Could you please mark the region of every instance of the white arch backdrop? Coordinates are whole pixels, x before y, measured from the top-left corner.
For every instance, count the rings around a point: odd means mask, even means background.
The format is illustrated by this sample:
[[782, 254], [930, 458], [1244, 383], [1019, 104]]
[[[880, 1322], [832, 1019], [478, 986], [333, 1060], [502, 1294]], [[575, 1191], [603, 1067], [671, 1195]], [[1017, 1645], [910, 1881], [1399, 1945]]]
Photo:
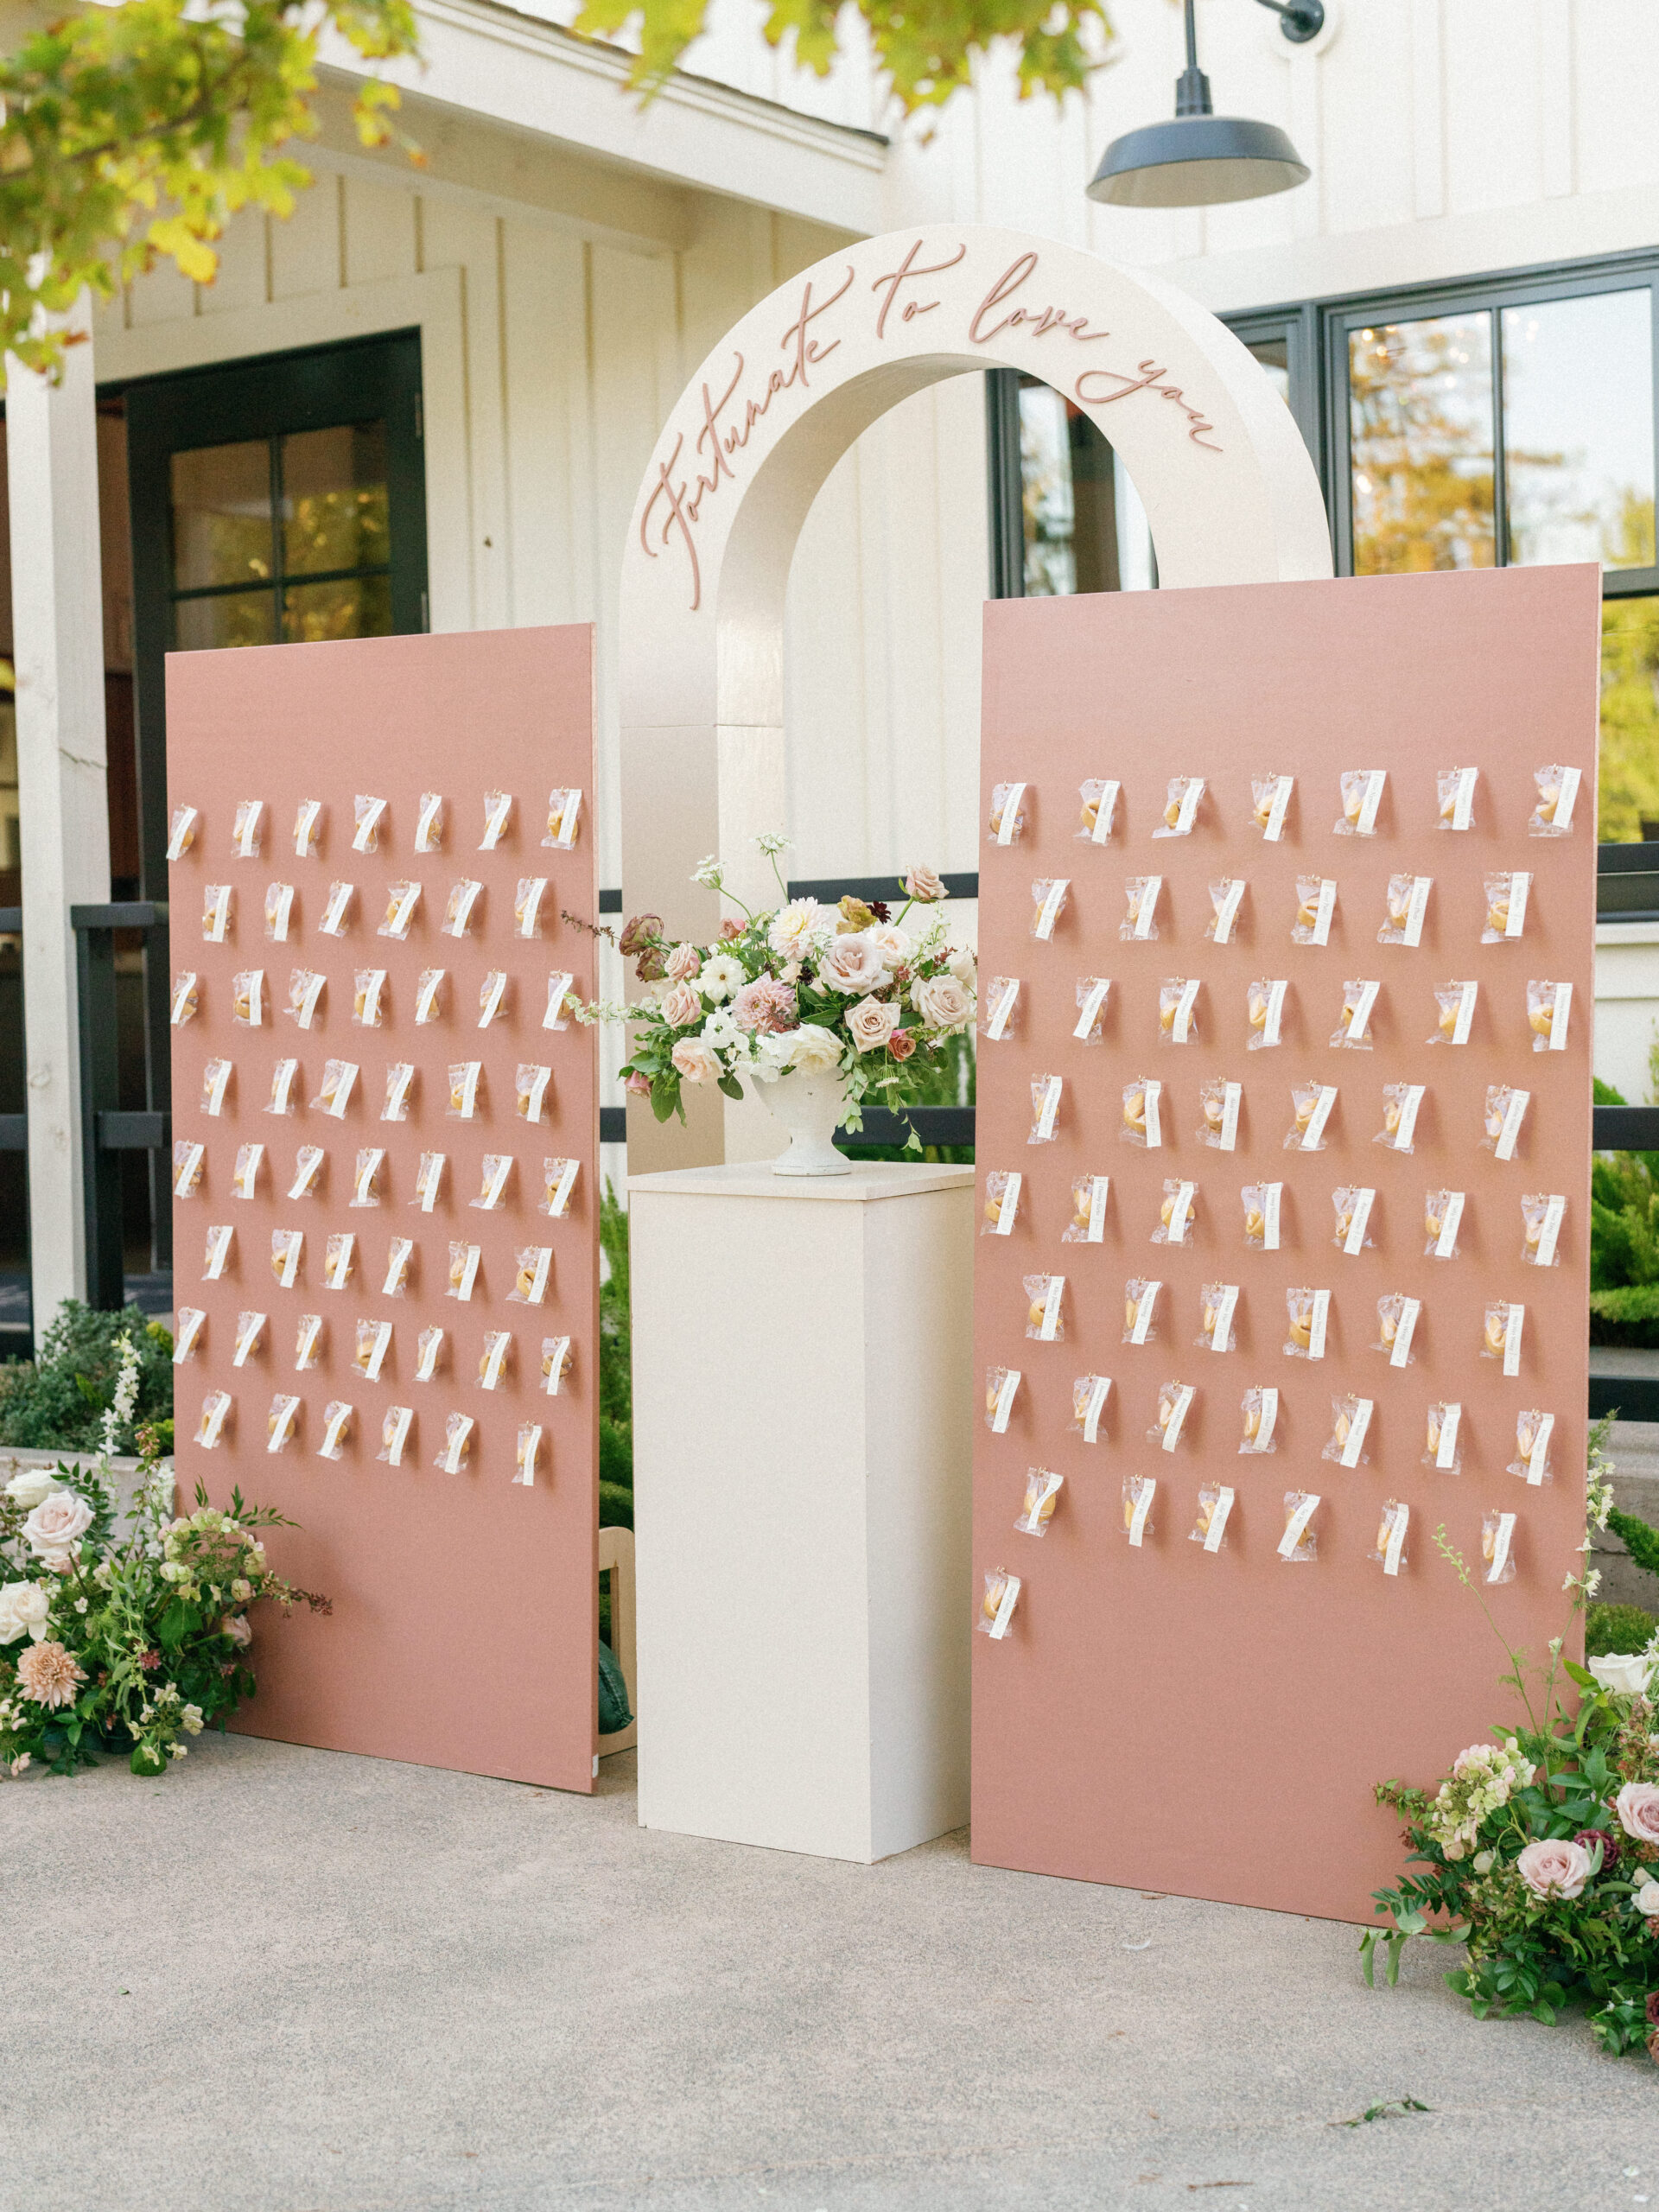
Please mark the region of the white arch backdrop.
[[[996, 228], [939, 225], [864, 239], [791, 278], [738, 322], [693, 375], [659, 438], [635, 505], [622, 569], [620, 626], [623, 883], [630, 903], [659, 907], [674, 932], [713, 936], [718, 902], [687, 880], [698, 859], [718, 851], [740, 895], [763, 899], [772, 879], [751, 840], [785, 821], [783, 625], [789, 569], [803, 521], [826, 477], [859, 434], [899, 401], [946, 378], [1004, 365], [1036, 374], [1083, 408], [1121, 454], [1150, 519], [1161, 588], [1314, 579], [1332, 574], [1327, 523], [1316, 473], [1287, 407], [1245, 347], [1207, 311], [1171, 286], [1049, 240]], [[706, 1122], [673, 1148], [676, 1165], [721, 1154], [712, 1098]], [[636, 1170], [653, 1164], [650, 1116], [630, 1108]]]

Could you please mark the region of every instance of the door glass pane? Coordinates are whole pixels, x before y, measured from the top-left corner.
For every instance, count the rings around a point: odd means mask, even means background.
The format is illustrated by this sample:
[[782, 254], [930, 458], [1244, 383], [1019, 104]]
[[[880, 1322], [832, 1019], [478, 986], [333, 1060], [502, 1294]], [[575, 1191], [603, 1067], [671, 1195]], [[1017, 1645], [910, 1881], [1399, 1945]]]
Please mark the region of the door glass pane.
[[1109, 442], [1089, 416], [1050, 385], [1023, 378], [1019, 390], [1025, 594], [1036, 597], [1150, 587], [1154, 578], [1151, 539], [1143, 507]]
[[282, 442], [284, 563], [288, 573], [313, 573], [385, 564], [390, 560], [385, 424], [379, 422], [333, 428], [286, 436]]
[[288, 587], [284, 594], [283, 642], [311, 642], [391, 634], [391, 582], [389, 577], [379, 576]]
[[1635, 842], [1643, 838], [1644, 820], [1659, 834], [1659, 600], [1643, 598], [1605, 601], [1602, 612], [1602, 645], [1599, 839], [1609, 842]]
[[1283, 337], [1248, 341], [1248, 350], [1264, 370], [1281, 398], [1288, 406], [1290, 397], [1290, 379], [1288, 362], [1288, 340]]
[[1493, 388], [1490, 317], [1483, 313], [1366, 327], [1349, 334], [1354, 571], [1358, 574], [1486, 568], [1495, 565]]
[[232, 593], [175, 602], [175, 640], [179, 651], [270, 644], [276, 641], [274, 591], [269, 588], [252, 592]]
[[174, 588], [179, 589], [270, 578], [273, 572], [269, 442], [262, 439], [172, 454], [170, 461]]
[[1613, 568], [1652, 566], [1655, 557], [1655, 484], [1650, 293], [1645, 288], [1505, 309], [1502, 315], [1509, 560], [1518, 564], [1596, 560]]

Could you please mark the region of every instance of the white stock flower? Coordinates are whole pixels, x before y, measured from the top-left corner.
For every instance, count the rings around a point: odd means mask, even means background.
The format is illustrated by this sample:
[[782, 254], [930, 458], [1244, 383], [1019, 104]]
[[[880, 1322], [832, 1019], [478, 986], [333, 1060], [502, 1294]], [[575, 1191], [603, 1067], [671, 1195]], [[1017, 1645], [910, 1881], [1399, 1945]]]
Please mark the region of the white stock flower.
[[810, 898], [791, 901], [775, 914], [767, 935], [770, 948], [782, 958], [801, 957], [830, 943], [836, 934], [837, 912]]
[[697, 987], [702, 996], [716, 1004], [729, 998], [747, 980], [746, 972], [741, 962], [730, 954], [716, 951], [711, 953], [703, 963], [697, 979]]
[[54, 1471], [28, 1468], [13, 1476], [6, 1484], [6, 1494], [11, 1503], [26, 1511], [39, 1504], [57, 1486]]
[[753, 1068], [757, 1079], [768, 1082], [774, 1081], [791, 1071], [793, 1032], [758, 1033], [753, 1039]]

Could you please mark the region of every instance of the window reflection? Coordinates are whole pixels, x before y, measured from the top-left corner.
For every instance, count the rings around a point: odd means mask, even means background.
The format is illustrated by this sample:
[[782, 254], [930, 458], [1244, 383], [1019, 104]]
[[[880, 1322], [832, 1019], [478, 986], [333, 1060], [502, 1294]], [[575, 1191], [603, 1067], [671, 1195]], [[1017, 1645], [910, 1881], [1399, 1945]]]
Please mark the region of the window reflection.
[[1368, 327], [1350, 333], [1350, 387], [1354, 572], [1366, 575], [1495, 566], [1493, 388], [1490, 316], [1474, 313]]
[[174, 637], [181, 650], [390, 634], [392, 627], [388, 454], [385, 424], [378, 421], [180, 452], [171, 457]]
[[1248, 350], [1263, 369], [1287, 406], [1290, 404], [1290, 379], [1287, 338], [1278, 337], [1248, 341]]
[[270, 456], [268, 441], [263, 439], [175, 453], [170, 462], [175, 588], [178, 589], [269, 581], [273, 573], [270, 512]]
[[1653, 565], [1655, 478], [1650, 293], [1644, 288], [1507, 308], [1502, 314], [1508, 560], [1517, 564], [1595, 560], [1616, 569]]
[[1028, 596], [1070, 595], [1077, 593], [1150, 588], [1156, 580], [1151, 538], [1144, 507], [1109, 442], [1087, 415], [1052, 386], [1023, 378], [1019, 389], [1024, 593]]
[[1635, 598], [1605, 601], [1602, 611], [1599, 837], [1603, 842], [1636, 842], [1643, 836], [1643, 822], [1659, 824], [1659, 600]]

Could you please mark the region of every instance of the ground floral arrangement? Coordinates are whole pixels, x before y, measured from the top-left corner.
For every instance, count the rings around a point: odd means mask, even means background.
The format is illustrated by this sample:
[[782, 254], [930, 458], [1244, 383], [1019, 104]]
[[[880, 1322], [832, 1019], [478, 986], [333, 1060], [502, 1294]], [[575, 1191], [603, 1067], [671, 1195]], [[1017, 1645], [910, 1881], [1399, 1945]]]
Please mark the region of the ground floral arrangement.
[[887, 904], [845, 897], [834, 907], [811, 899], [790, 899], [777, 863], [788, 841], [766, 834], [755, 840], [778, 874], [782, 905], [753, 913], [726, 888], [724, 868], [710, 858], [692, 878], [740, 908], [710, 945], [670, 939], [654, 913], [630, 918], [617, 942], [650, 995], [626, 1008], [597, 1004], [585, 1010], [589, 1019], [625, 1020], [634, 1031], [632, 1057], [622, 1071], [630, 1091], [650, 1096], [658, 1120], [683, 1112], [682, 1086], [711, 1082], [730, 1098], [743, 1097], [742, 1076], [769, 1084], [794, 1071], [834, 1077], [846, 1086], [842, 1120], [852, 1131], [861, 1128], [861, 1103], [907, 1094], [906, 1065], [918, 1052], [933, 1053], [971, 1027], [976, 1014], [974, 955], [950, 944], [943, 883], [932, 869], [915, 868], [902, 880], [906, 899], [895, 920]]
[[[1643, 2047], [1659, 2064], [1659, 1635], [1642, 1652], [1596, 1657], [1582, 1669], [1563, 1656], [1564, 1637], [1553, 1639], [1536, 1701], [1522, 1656], [1511, 1649], [1504, 1681], [1518, 1694], [1528, 1724], [1465, 1750], [1433, 1793], [1392, 1780], [1378, 1786], [1377, 1799], [1403, 1814], [1410, 1864], [1423, 1870], [1374, 1895], [1389, 1923], [1361, 1937], [1365, 1980], [1372, 1981], [1377, 1949], [1386, 1949], [1389, 1981], [1396, 1981], [1402, 1944], [1413, 1936], [1466, 1947], [1466, 1962], [1446, 1978], [1479, 2017], [1523, 2012], [1548, 2024], [1578, 2005], [1587, 2007], [1593, 2033], [1615, 2055]], [[1591, 1434], [1588, 1494], [1591, 1525], [1605, 1529], [1612, 1500], [1601, 1449], [1605, 1421]], [[1599, 1578], [1593, 1571], [1567, 1580], [1573, 1616], [1593, 1597]], [[1441, 1532], [1435, 1541], [1484, 1606], [1484, 1596]], [[1579, 1692], [1576, 1713], [1565, 1710], [1569, 1683]]]
[[10, 1478], [0, 1503], [0, 1766], [16, 1777], [37, 1763], [54, 1773], [69, 1774], [105, 1751], [128, 1755], [133, 1773], [154, 1776], [188, 1755], [183, 1738], [226, 1717], [254, 1692], [248, 1607], [263, 1598], [327, 1611], [328, 1600], [293, 1587], [270, 1572], [257, 1530], [289, 1522], [272, 1510], [246, 1508], [237, 1491], [227, 1513], [211, 1507], [199, 1485], [195, 1512], [175, 1516], [173, 1473], [160, 1465], [161, 1439], [153, 1427], [139, 1428], [140, 1476], [125, 1536], [118, 1536], [111, 1463], [117, 1438], [131, 1419], [139, 1384], [139, 1355], [124, 1338], [114, 1402], [105, 1415], [101, 1455], [94, 1466], [24, 1471]]

